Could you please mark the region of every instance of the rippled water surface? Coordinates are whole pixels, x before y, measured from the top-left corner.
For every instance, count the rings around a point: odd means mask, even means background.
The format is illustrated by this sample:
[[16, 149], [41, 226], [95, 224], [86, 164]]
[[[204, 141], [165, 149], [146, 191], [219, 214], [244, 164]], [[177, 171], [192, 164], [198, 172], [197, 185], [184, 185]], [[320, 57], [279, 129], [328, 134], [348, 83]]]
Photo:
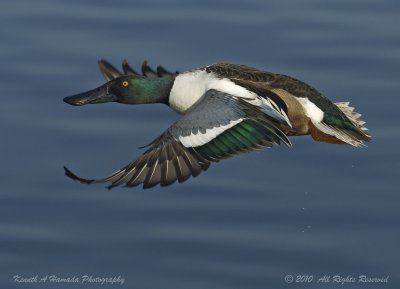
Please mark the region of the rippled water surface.
[[[26, 284], [14, 282], [13, 276], [44, 278], [53, 274], [61, 278], [89, 276], [124, 278], [123, 288], [151, 289], [162, 288], [185, 289], [322, 288], [399, 288], [400, 200], [399, 110], [400, 106], [400, 5], [398, 1], [339, 0], [335, 1], [95, 1], [5, 0], [0, 3], [0, 99], [1, 158], [0, 179], [0, 288], [100, 288], [98, 283], [59, 283], [41, 282]], [[101, 185], [85, 186], [72, 182], [63, 175], [64, 164], [83, 176], [93, 177], [105, 176], [129, 162], [141, 153], [138, 147], [147, 144], [179, 117], [165, 105], [132, 106], [113, 104], [73, 107], [62, 102], [63, 97], [95, 87], [104, 82], [95, 62], [103, 57], [117, 65], [126, 57], [136, 69], [145, 58], [154, 66], [161, 64], [168, 69], [183, 71], [216, 62], [242, 63], [266, 70], [290, 75], [308, 82], [334, 101], [349, 101], [362, 113], [373, 136], [373, 143], [363, 149], [314, 142], [310, 137], [292, 138], [293, 148], [279, 147], [233, 158], [212, 166], [206, 173], [183, 184], [148, 190], [119, 188], [109, 191]], [[386, 284], [360, 284], [316, 283], [323, 275], [390, 277]], [[285, 275], [311, 275], [315, 279], [310, 284], [287, 284]], [[117, 288], [118, 284], [104, 284], [101, 288]]]

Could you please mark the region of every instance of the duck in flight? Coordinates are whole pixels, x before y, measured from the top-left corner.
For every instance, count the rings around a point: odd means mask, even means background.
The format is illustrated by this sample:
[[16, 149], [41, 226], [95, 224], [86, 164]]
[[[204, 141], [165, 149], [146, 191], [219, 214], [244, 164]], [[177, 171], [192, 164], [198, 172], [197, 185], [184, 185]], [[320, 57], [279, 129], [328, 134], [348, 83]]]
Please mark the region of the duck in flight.
[[86, 92], [64, 98], [64, 102], [74, 106], [110, 102], [129, 104], [164, 103], [180, 114], [181, 118], [147, 146], [148, 148], [139, 158], [107, 177], [99, 179], [86, 179], [79, 177], [64, 166], [66, 176], [82, 183], [109, 183], [108, 189], [122, 184], [131, 187], [142, 184], [144, 189], [158, 185], [167, 186], [177, 181], [182, 183], [192, 176], [195, 177], [209, 168], [210, 164], [242, 153], [271, 147], [275, 144], [291, 145], [288, 136], [310, 135], [314, 140], [338, 144], [348, 144], [359, 148], [371, 138], [360, 117], [347, 102], [333, 103], [311, 86], [297, 79], [284, 75], [261, 71], [244, 65], [230, 64], [215, 64], [181, 73], [172, 73], [158, 65], [156, 72], [148, 66], [146, 60], [142, 66], [142, 74], [136, 73], [124, 59], [121, 72], [105, 60], [99, 60], [99, 68], [107, 81], [104, 85]]

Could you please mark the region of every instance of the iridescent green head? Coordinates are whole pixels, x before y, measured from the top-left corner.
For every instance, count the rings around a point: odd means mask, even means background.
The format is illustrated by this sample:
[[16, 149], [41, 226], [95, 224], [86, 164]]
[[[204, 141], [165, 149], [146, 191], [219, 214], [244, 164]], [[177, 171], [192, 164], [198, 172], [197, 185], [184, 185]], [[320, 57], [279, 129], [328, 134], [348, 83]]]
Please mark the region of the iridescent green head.
[[169, 94], [174, 81], [174, 76], [167, 76], [155, 78], [148, 78], [143, 76], [131, 75], [124, 75], [112, 80], [97, 88], [86, 92], [64, 98], [63, 101], [71, 105], [80, 106], [87, 104], [92, 104], [110, 102], [116, 102], [128, 104], [161, 103], [167, 103]]

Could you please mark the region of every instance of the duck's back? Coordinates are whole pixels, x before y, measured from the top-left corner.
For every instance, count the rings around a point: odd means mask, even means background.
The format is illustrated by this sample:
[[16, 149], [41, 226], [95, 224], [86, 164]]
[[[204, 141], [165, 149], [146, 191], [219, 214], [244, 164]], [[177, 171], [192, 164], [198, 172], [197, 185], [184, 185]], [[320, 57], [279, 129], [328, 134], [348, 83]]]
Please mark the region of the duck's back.
[[289, 76], [259, 70], [245, 65], [220, 63], [211, 65], [188, 72], [177, 77], [180, 93], [189, 91], [190, 96], [185, 95], [185, 100], [180, 99], [182, 104], [189, 101], [186, 105], [195, 103], [207, 89], [212, 88], [241, 97], [248, 97], [255, 95], [270, 99], [288, 115], [292, 128], [283, 128], [288, 135], [298, 135], [311, 134], [316, 140], [334, 143], [347, 143], [357, 146], [370, 139], [369, 135], [366, 133], [367, 129], [363, 126], [364, 122], [360, 118], [360, 114], [354, 113], [352, 108], [346, 103], [335, 104], [311, 86], [299, 80]]

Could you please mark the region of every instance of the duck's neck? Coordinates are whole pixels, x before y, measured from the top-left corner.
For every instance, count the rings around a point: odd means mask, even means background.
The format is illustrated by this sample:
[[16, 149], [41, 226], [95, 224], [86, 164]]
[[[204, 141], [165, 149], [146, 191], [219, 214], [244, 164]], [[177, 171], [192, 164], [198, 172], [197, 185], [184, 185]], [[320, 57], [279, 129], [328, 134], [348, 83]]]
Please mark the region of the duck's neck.
[[152, 103], [163, 103], [168, 104], [169, 97], [170, 91], [173, 85], [175, 77], [171, 76], [163, 76], [165, 77], [151, 78], [139, 78], [133, 79], [130, 88], [132, 97], [128, 96], [124, 99], [124, 102], [129, 104]]

